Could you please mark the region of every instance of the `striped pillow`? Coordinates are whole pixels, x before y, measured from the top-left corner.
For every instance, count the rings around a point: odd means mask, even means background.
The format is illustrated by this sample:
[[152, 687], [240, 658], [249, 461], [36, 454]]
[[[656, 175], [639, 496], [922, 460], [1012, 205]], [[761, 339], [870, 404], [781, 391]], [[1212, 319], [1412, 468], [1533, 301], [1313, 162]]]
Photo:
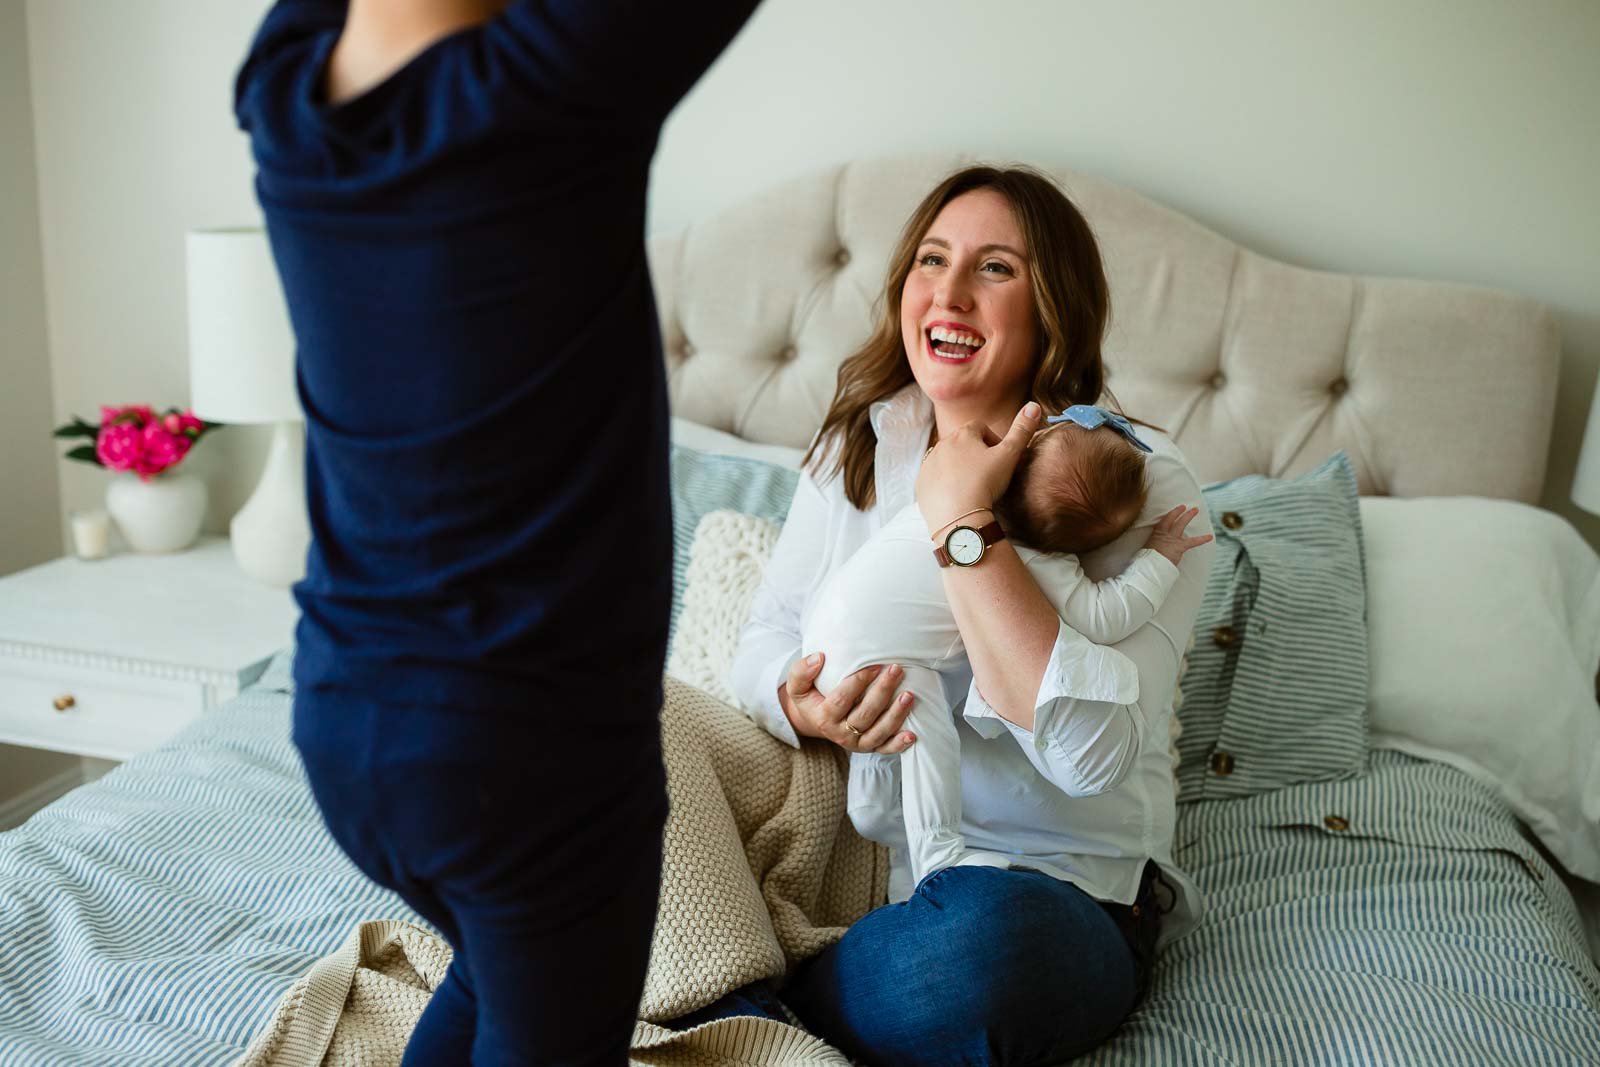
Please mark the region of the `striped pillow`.
[[786, 516], [799, 476], [799, 471], [760, 460], [710, 453], [675, 443], [671, 445], [670, 472], [674, 538], [673, 589], [669, 634], [675, 634], [683, 599], [690, 554], [697, 526], [707, 513], [721, 509], [730, 509], [781, 524]]
[[1218, 545], [1197, 622], [1186, 675], [1178, 777], [1183, 801], [1249, 796], [1298, 783], [1348, 778], [1366, 771], [1368, 747], [1368, 655], [1364, 557], [1355, 478], [1347, 456], [1341, 451], [1314, 470], [1289, 481], [1253, 475], [1210, 486], [1203, 491]]

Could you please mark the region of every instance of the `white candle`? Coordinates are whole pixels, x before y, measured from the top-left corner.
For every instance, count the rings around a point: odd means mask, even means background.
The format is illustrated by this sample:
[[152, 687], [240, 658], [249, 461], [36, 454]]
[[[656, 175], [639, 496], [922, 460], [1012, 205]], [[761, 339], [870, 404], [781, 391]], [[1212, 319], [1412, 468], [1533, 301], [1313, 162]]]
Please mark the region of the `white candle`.
[[109, 554], [110, 515], [104, 508], [85, 511], [75, 511], [68, 513], [76, 555], [80, 558], [90, 560], [103, 558]]

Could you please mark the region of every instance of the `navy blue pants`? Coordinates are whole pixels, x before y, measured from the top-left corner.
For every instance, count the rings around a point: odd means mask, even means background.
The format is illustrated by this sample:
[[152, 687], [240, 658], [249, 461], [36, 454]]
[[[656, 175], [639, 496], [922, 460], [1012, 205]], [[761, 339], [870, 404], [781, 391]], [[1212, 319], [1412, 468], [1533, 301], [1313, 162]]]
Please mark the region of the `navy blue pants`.
[[[454, 950], [453, 963], [420, 1020], [404, 1054], [403, 1067], [515, 1065], [624, 1067], [642, 993], [657, 905], [667, 804], [657, 705], [619, 727], [616, 707], [607, 708], [607, 722], [564, 723], [534, 707], [524, 716], [389, 705], [348, 694], [295, 695], [293, 735], [319, 808], [333, 838], [367, 877], [393, 890], [440, 932]], [[593, 700], [551, 702], [551, 708], [593, 706]]]
[[[850, 927], [841, 940], [799, 966], [778, 994], [811, 1032], [872, 1067], [963, 1065], [1056, 1065], [1103, 1044], [1144, 997], [1150, 980], [1161, 915], [1152, 885], [1161, 877], [1151, 862], [1134, 905], [1104, 905], [1071, 884], [1027, 868], [949, 867], [926, 877], [907, 901], [877, 908]], [[681, 1030], [723, 1016], [750, 1014], [785, 1018], [769, 984], [756, 982], [668, 1025]]]

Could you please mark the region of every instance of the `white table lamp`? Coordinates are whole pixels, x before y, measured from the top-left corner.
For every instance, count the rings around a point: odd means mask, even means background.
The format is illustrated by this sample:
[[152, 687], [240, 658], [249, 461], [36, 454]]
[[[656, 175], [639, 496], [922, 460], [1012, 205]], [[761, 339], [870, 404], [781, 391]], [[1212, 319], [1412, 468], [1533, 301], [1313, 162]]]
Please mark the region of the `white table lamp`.
[[265, 468], [253, 494], [229, 522], [233, 554], [242, 570], [273, 586], [286, 587], [303, 578], [311, 530], [305, 501], [303, 413], [295, 389], [295, 342], [279, 277], [263, 229], [190, 230], [186, 236], [191, 403], [197, 417], [222, 423], [272, 423], [274, 431]]
[[1600, 383], [1597, 383], [1596, 393], [1591, 405], [1587, 426], [1571, 491], [1571, 498], [1577, 505], [1592, 513], [1600, 514]]

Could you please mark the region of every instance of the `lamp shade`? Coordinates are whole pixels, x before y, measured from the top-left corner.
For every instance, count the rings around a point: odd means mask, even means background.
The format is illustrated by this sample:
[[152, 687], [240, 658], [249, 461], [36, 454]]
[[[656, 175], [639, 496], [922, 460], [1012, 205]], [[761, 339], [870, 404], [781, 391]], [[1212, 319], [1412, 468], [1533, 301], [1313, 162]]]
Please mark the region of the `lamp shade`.
[[295, 387], [295, 342], [282, 289], [264, 229], [229, 228], [188, 231], [186, 245], [191, 407], [199, 418], [226, 423], [263, 423], [304, 420]]
[[1582, 447], [1571, 491], [1571, 497], [1577, 505], [1592, 513], [1600, 514], [1600, 385], [1597, 385], [1595, 397], [1592, 402]]

